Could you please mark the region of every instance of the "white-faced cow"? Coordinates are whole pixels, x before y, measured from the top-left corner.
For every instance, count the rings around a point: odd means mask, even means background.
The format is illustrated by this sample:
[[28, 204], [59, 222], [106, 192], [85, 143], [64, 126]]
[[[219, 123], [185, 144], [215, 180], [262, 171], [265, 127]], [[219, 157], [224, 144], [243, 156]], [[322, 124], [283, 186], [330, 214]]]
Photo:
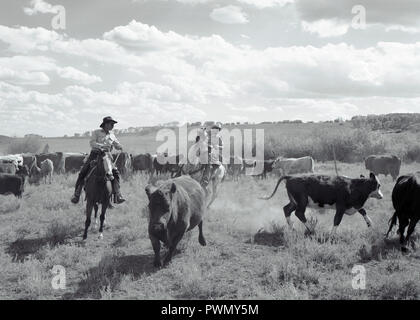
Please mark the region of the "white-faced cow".
[[164, 260], [164, 264], [169, 263], [175, 250], [177, 245], [185, 233], [198, 225], [199, 229], [199, 243], [204, 246], [207, 244], [203, 235], [202, 227], [203, 223], [202, 219], [206, 210], [205, 201], [205, 193], [200, 184], [187, 175], [164, 182], [159, 188], [152, 190], [152, 186], [147, 186], [145, 190], [149, 200], [149, 207], [150, 217], [148, 231], [155, 255], [154, 264], [157, 268], [161, 266], [160, 249], [160, 241], [166, 244], [169, 250]]
[[313, 232], [305, 217], [305, 211], [307, 207], [319, 209], [335, 209], [335, 213], [332, 233], [334, 233], [341, 221], [344, 214], [353, 215], [356, 211], [362, 215], [369, 228], [371, 225], [371, 221], [363, 207], [368, 198], [382, 199], [383, 196], [380, 190], [380, 183], [377, 177], [371, 172], [369, 179], [363, 177], [355, 179], [341, 176], [313, 175], [297, 176], [284, 176], [280, 178], [271, 196], [262, 199], [268, 200], [272, 198], [276, 192], [281, 181], [286, 179], [286, 188], [289, 199], [289, 203], [283, 208], [286, 219], [290, 227], [293, 227], [290, 218], [293, 211], [303, 224], [304, 223], [309, 232]]
[[299, 158], [288, 158], [278, 157], [274, 162], [272, 166], [274, 170], [279, 171], [282, 175], [302, 173], [314, 173], [314, 159], [309, 156]]
[[383, 174], [386, 176], [389, 174], [391, 175], [394, 181], [396, 180], [399, 175], [401, 164], [401, 160], [397, 156], [393, 155], [371, 155], [365, 159], [365, 165], [366, 169], [372, 172], [376, 175]]
[[[397, 222], [397, 217], [399, 224], [399, 230], [401, 249], [404, 252], [408, 251], [407, 245], [410, 237], [414, 230], [416, 225], [420, 218], [420, 172], [414, 173], [416, 174], [405, 175], [398, 178], [392, 193], [392, 200], [395, 212], [390, 221], [390, 226], [387, 234], [387, 238], [393, 227]], [[404, 236], [404, 232], [407, 225], [408, 227], [406, 238]]]

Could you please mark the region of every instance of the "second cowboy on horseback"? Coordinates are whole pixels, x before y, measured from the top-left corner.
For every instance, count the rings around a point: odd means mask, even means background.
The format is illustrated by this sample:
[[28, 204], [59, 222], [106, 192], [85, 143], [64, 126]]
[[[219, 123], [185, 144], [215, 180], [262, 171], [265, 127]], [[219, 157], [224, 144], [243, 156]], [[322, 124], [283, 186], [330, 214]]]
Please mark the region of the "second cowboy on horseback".
[[[71, 202], [75, 204], [79, 202], [80, 196], [84, 183], [85, 178], [89, 171], [91, 161], [97, 159], [99, 152], [104, 151], [110, 153], [113, 149], [122, 150], [122, 146], [117, 139], [112, 131], [115, 123], [118, 123], [111, 117], [105, 117], [99, 129], [93, 131], [90, 143], [92, 149], [88, 158], [80, 171], [76, 184], [74, 194], [71, 199]], [[120, 179], [118, 169], [114, 167], [112, 169], [112, 176], [109, 178], [112, 182], [113, 191], [116, 196], [116, 203], [123, 203], [125, 200], [121, 194], [120, 189]]]

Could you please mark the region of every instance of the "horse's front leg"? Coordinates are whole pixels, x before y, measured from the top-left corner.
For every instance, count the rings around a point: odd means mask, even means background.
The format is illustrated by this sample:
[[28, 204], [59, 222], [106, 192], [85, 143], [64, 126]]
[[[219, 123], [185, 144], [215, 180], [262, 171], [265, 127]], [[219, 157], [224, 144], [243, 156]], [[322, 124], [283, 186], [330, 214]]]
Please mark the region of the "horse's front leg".
[[94, 216], [95, 220], [94, 225], [94, 229], [96, 229], [98, 224], [98, 219], [97, 215], [98, 211], [98, 204], [95, 203], [93, 207], [94, 209]]
[[91, 217], [93, 206], [93, 202], [90, 200], [88, 200], [86, 206], [86, 215], [85, 228], [83, 236], [83, 240], [85, 240], [87, 239], [87, 235], [88, 229], [90, 225], [91, 221]]

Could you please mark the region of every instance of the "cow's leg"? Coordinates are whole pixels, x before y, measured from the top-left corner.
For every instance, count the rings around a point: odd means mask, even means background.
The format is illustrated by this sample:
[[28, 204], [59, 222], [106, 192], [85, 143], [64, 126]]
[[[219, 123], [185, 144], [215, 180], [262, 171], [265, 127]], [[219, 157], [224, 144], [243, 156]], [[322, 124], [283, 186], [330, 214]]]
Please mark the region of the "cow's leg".
[[399, 228], [400, 240], [401, 250], [404, 252], [408, 251], [405, 245], [405, 239], [404, 235], [405, 229], [409, 223], [409, 222], [408, 218], [404, 217], [400, 217], [402, 218], [399, 218]]
[[173, 239], [169, 239], [169, 243], [170, 243], [168, 252], [167, 253], [164, 260], [164, 265], [166, 265], [170, 262], [175, 251], [177, 245], [182, 238], [187, 229], [187, 226], [181, 226], [183, 227], [179, 230], [177, 232], [174, 236], [170, 237]]
[[199, 242], [202, 246], [206, 246], [206, 242], [205, 238], [203, 234], [202, 225], [203, 225], [203, 221], [202, 221], [198, 224], [199, 230], [199, 239], [198, 237]]
[[364, 208], [362, 208], [357, 211], [361, 214], [365, 221], [368, 227], [371, 227], [372, 226], [372, 222], [370, 218], [367, 215], [366, 210], [365, 212]]
[[337, 207], [336, 212], [334, 218], [333, 227], [330, 234], [331, 236], [335, 235], [337, 227], [338, 227], [341, 222], [343, 216], [345, 212], [345, 208], [343, 208]]
[[289, 227], [292, 229], [293, 229], [293, 224], [291, 220], [291, 214], [296, 210], [296, 206], [292, 201], [287, 204], [287, 205], [283, 207], [283, 209], [285, 216], [287, 222]]
[[307, 200], [305, 204], [305, 202], [299, 203], [297, 205], [295, 213], [298, 218], [305, 226], [307, 230], [311, 235], [314, 231], [309, 224], [306, 219], [305, 214], [307, 204]]
[[100, 222], [99, 235], [99, 239], [102, 239], [103, 237], [103, 229], [105, 218], [106, 211], [108, 207], [109, 204], [108, 201], [105, 201], [105, 203], [102, 203], [101, 208]]
[[89, 226], [90, 226], [91, 221], [91, 217], [93, 206], [93, 205], [92, 201], [88, 200], [86, 206], [86, 215], [85, 228], [83, 236], [83, 240], [86, 240]]
[[407, 246], [409, 242], [409, 239], [412, 233], [414, 232], [415, 228], [416, 225], [419, 220], [419, 218], [412, 218], [409, 223], [407, 233], [405, 240], [405, 249], [407, 252]]
[[162, 265], [160, 257], [160, 250], [161, 246], [160, 244], [160, 240], [152, 235], [149, 234], [149, 239], [150, 237], [151, 242], [154, 252], [155, 255], [154, 260], [154, 266], [157, 267], [161, 267]]

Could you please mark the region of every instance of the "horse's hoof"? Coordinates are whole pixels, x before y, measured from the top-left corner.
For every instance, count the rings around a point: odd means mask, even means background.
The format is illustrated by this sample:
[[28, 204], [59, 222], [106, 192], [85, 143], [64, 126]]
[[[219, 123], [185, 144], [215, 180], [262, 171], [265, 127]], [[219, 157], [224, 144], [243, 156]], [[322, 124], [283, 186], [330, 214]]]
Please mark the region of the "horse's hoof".
[[206, 246], [206, 241], [204, 237], [203, 238], [199, 238], [199, 241], [200, 245], [205, 246]]
[[87, 237], [87, 235], [84, 235], [82, 238], [83, 241], [86, 241]]
[[162, 264], [160, 260], [155, 260], [154, 263], [154, 267], [159, 268], [163, 267], [162, 266]]
[[101, 232], [99, 235], [99, 239], [103, 239], [103, 234]]

